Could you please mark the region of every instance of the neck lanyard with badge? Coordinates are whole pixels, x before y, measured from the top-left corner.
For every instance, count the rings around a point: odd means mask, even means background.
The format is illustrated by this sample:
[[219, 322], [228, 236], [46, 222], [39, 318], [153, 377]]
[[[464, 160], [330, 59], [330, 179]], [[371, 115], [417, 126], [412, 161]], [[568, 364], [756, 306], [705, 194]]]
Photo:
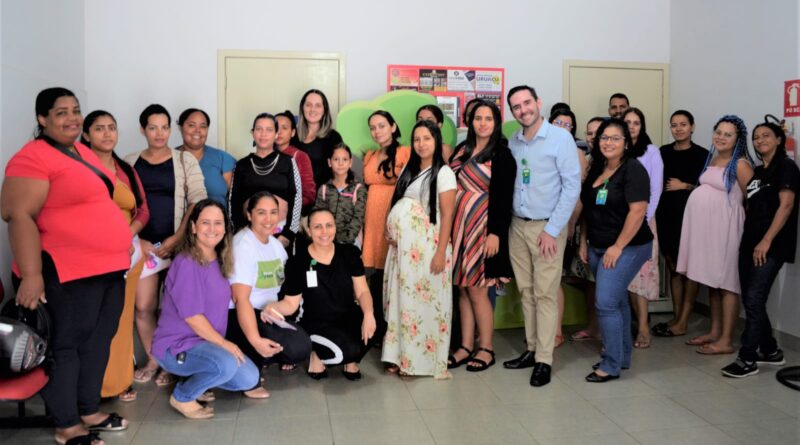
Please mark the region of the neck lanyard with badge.
[[595, 204], [598, 205], [605, 205], [606, 203], [608, 193], [607, 186], [609, 182], [608, 178], [604, 180], [604, 181], [601, 189], [597, 192]]
[[318, 286], [317, 278], [317, 274], [315, 270], [314, 271], [314, 266], [316, 266], [317, 262], [315, 259], [312, 259], [310, 263], [309, 269], [306, 273], [307, 287], [310, 288], [314, 288]]
[[524, 185], [526, 185], [530, 184], [531, 171], [527, 164], [527, 159], [523, 158], [521, 161], [522, 167], [523, 165], [522, 172], [522, 181]]

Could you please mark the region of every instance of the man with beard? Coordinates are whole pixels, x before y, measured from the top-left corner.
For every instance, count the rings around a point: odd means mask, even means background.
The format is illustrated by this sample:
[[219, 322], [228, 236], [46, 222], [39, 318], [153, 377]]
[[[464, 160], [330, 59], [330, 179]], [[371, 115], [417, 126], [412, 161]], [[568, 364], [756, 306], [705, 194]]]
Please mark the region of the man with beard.
[[625, 113], [630, 106], [628, 98], [624, 93], [613, 93], [609, 100], [609, 106], [608, 113], [610, 117], [614, 117], [622, 119]]
[[510, 369], [534, 368], [530, 380], [531, 386], [543, 386], [550, 382], [554, 346], [558, 323], [557, 292], [560, 284], [568, 221], [579, 197], [581, 182], [581, 171], [575, 141], [569, 132], [548, 123], [541, 115], [542, 102], [532, 87], [524, 85], [511, 88], [506, 99], [514, 117], [523, 127], [510, 140], [509, 146], [517, 163], [517, 170], [513, 200], [513, 215], [509, 238], [510, 255], [516, 281], [521, 294], [526, 335], [527, 350], [517, 358], [504, 362], [504, 367]]

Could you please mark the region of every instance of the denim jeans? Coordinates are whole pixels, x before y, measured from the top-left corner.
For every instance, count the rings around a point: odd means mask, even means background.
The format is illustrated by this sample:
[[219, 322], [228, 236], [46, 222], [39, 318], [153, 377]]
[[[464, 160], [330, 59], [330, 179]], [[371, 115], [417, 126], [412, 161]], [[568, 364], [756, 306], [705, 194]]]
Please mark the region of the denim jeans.
[[230, 391], [243, 391], [252, 389], [258, 384], [260, 377], [259, 369], [246, 357], [244, 363], [238, 364], [236, 359], [231, 353], [219, 346], [204, 341], [188, 349], [183, 364], [178, 363], [176, 356], [168, 350], [163, 359], [157, 357], [158, 364], [168, 372], [181, 377], [188, 377], [177, 384], [172, 395], [180, 402], [187, 402], [195, 400], [207, 390], [216, 387]]
[[596, 307], [598, 320], [601, 331], [604, 349], [600, 365], [600, 369], [611, 375], [619, 375], [622, 367], [630, 368], [632, 351], [631, 316], [627, 288], [643, 265], [652, 255], [652, 241], [645, 244], [625, 247], [618, 259], [614, 268], [607, 269], [602, 266], [602, 258], [606, 250], [589, 246], [589, 260], [590, 266], [596, 278]]
[[745, 327], [741, 337], [741, 347], [738, 356], [745, 361], [757, 361], [759, 349], [763, 354], [771, 354], [777, 350], [777, 342], [772, 334], [772, 329], [766, 309], [766, 303], [772, 286], [784, 262], [768, 256], [765, 263], [761, 266], [755, 266], [752, 257], [752, 252], [741, 252], [739, 258], [739, 273], [741, 285], [741, 297], [746, 316]]

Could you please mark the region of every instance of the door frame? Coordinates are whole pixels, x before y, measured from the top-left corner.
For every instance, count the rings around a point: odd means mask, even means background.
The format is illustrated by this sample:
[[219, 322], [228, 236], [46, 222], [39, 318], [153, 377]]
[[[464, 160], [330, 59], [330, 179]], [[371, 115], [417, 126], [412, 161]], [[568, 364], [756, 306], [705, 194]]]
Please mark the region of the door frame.
[[[633, 70], [652, 70], [663, 72], [662, 97], [662, 115], [665, 121], [660, 123], [662, 127], [662, 135], [667, 136], [671, 133], [669, 131], [670, 89], [670, 65], [665, 63], [629, 62], [563, 59], [562, 84], [562, 98], [566, 103], [570, 103], [570, 69], [574, 67], [577, 68], [603, 68]], [[665, 137], [665, 141], [670, 138]]]
[[[227, 59], [232, 58], [286, 59], [301, 59], [324, 60], [328, 61], [333, 60], [339, 62], [339, 109], [346, 103], [346, 82], [345, 73], [346, 57], [343, 53], [323, 52], [276, 51], [256, 50], [242, 50], [220, 49], [217, 53], [217, 66], [218, 112], [217, 121], [218, 125], [217, 146], [221, 147], [226, 138], [226, 100], [225, 102], [227, 85], [226, 68]], [[331, 116], [334, 121], [336, 116]]]
[[[667, 141], [670, 134], [669, 121], [670, 75], [669, 64], [657, 63], [631, 62], [596, 61], [565, 59], [563, 63], [562, 92], [562, 98], [566, 103], [570, 103], [570, 68], [603, 68], [633, 70], [654, 70], [663, 72], [662, 83], [662, 115], [665, 121], [661, 123], [662, 127], [662, 133]], [[671, 291], [668, 281], [668, 276], [665, 265], [659, 253], [659, 279], [660, 295], [659, 299], [649, 302], [648, 306], [649, 312], [668, 312], [672, 310]]]

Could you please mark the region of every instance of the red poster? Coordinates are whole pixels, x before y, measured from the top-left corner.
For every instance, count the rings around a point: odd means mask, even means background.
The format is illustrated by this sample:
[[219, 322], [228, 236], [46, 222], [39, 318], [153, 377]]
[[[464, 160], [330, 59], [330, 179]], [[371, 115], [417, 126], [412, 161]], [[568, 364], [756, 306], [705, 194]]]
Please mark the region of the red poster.
[[784, 94], [784, 117], [800, 117], [800, 79], [785, 81]]
[[442, 111], [453, 120], [457, 126], [461, 126], [460, 117], [463, 112], [464, 105], [471, 99], [477, 97], [491, 100], [497, 103], [504, 114], [503, 100], [505, 92], [505, 73], [503, 68], [468, 67], [458, 66], [395, 65], [387, 65], [387, 91], [402, 89], [410, 89], [435, 96]]

